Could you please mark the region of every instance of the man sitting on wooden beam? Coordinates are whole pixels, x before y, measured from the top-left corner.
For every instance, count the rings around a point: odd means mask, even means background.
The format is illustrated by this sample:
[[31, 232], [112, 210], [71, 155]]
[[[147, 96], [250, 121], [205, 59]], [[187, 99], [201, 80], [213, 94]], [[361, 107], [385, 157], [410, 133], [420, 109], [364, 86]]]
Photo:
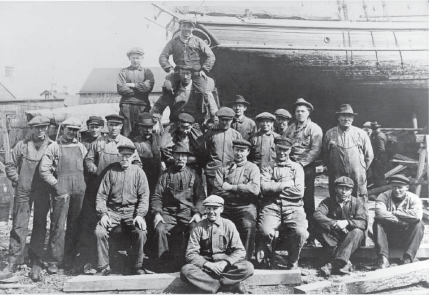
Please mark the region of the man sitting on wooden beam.
[[373, 225], [374, 237], [377, 253], [379, 257], [378, 267], [382, 269], [389, 267], [389, 262], [388, 258], [389, 252], [389, 248], [401, 247], [404, 251], [402, 262], [404, 264], [412, 263], [422, 240], [424, 235], [424, 224], [422, 221], [423, 213], [422, 202], [418, 196], [408, 191], [410, 181], [405, 175], [394, 175], [389, 180], [392, 189], [379, 195], [376, 201], [375, 210], [375, 221]]
[[330, 276], [332, 272], [339, 274], [349, 274], [351, 263], [349, 260], [350, 256], [359, 248], [360, 244], [364, 237], [364, 232], [367, 227], [367, 217], [365, 208], [363, 202], [359, 199], [351, 195], [354, 185], [353, 180], [344, 176], [335, 180], [335, 197], [328, 197], [322, 201], [316, 210], [313, 216], [316, 223], [316, 227], [315, 231], [317, 239], [321, 243], [328, 254], [329, 258], [334, 260], [324, 265], [321, 269], [321, 273], [325, 276]]

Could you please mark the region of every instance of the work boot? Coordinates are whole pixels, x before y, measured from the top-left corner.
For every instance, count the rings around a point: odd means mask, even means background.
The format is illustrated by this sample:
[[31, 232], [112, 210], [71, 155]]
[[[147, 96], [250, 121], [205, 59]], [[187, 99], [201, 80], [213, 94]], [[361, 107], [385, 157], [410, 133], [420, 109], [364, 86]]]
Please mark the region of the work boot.
[[316, 244], [314, 239], [308, 239], [305, 244], [304, 247], [307, 247], [316, 248]]
[[352, 263], [349, 261], [345, 263], [344, 261], [340, 260], [334, 260], [338, 262], [338, 263], [333, 264], [336, 266], [336, 270], [335, 270], [337, 274], [344, 275], [349, 275], [352, 267]]
[[134, 274], [138, 275], [149, 274], [154, 274], [154, 272], [150, 270], [143, 267], [139, 268], [137, 268], [134, 273]]
[[401, 263], [404, 264], [409, 264], [413, 262], [412, 257], [411, 259], [410, 255], [406, 254], [404, 254], [402, 260], [401, 258]]
[[108, 276], [112, 271], [109, 265], [105, 265], [107, 266], [98, 269], [101, 275], [104, 276]]
[[328, 263], [326, 264], [320, 268], [320, 270], [321, 274], [325, 277], [329, 277], [330, 276], [332, 271], [332, 267], [331, 263]]
[[240, 283], [234, 285], [227, 288], [223, 289], [224, 291], [233, 293], [242, 294], [248, 294], [248, 290], [247, 289], [243, 283], [244, 282], [240, 282]]
[[91, 275], [93, 275], [97, 273], [97, 270], [93, 268], [91, 263], [86, 263], [83, 268], [84, 272], [84, 274]]
[[48, 268], [47, 270], [49, 274], [57, 274], [59, 270], [57, 264], [55, 263], [49, 263]]
[[41, 263], [40, 261], [36, 261], [32, 263], [34, 264], [33, 265], [29, 274], [30, 279], [31, 279], [36, 282], [40, 281], [41, 280], [41, 276], [42, 270]]
[[294, 262], [291, 263], [289, 262], [287, 265], [286, 270], [297, 270], [299, 269], [298, 265], [298, 261]]
[[378, 263], [378, 268], [380, 269], [384, 269], [389, 267], [390, 265], [389, 261], [386, 257], [382, 255], [383, 256], [380, 256]]

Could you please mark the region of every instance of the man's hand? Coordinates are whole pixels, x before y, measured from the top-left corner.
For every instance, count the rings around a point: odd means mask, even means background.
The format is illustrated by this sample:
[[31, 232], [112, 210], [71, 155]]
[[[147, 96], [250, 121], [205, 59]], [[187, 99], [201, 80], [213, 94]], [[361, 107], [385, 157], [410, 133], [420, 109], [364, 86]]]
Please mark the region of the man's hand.
[[133, 221], [133, 224], [136, 224], [139, 229], [141, 230], [145, 230], [147, 229], [146, 222], [144, 218], [140, 216], [136, 216]]
[[156, 228], [159, 222], [165, 223], [164, 219], [162, 218], [161, 214], [157, 213], [154, 218], [154, 229]]
[[175, 73], [173, 68], [172, 67], [169, 71], [168, 73], [167, 71], [167, 76], [171, 75]]
[[221, 275], [226, 267], [227, 266], [227, 262], [225, 261], [220, 261], [218, 262], [206, 262], [204, 265], [205, 268], [213, 272], [217, 275]]
[[224, 182], [222, 186], [222, 189], [228, 191], [232, 190], [233, 189], [233, 185], [230, 184], [226, 182]]
[[195, 213], [189, 222], [190, 225], [193, 221], [194, 222], [198, 223], [201, 219], [201, 217], [199, 213], [196, 213], [196, 215]]
[[128, 87], [135, 88], [135, 86], [136, 88], [135, 83], [126, 83], [125, 85]]
[[163, 172], [167, 170], [167, 169], [166, 165], [164, 161], [162, 161], [161, 164], [161, 171]]
[[148, 88], [150, 88], [151, 84], [151, 81], [150, 80], [146, 80], [142, 83]]
[[336, 225], [338, 228], [342, 230], [346, 228], [348, 225], [349, 224], [347, 220], [337, 220]]
[[100, 221], [100, 225], [105, 228], [107, 229], [107, 228], [111, 226], [111, 221], [109, 216], [108, 215], [104, 215], [101, 219]]
[[200, 70], [199, 75], [200, 76], [206, 79], [207, 77], [206, 73], [202, 70]]

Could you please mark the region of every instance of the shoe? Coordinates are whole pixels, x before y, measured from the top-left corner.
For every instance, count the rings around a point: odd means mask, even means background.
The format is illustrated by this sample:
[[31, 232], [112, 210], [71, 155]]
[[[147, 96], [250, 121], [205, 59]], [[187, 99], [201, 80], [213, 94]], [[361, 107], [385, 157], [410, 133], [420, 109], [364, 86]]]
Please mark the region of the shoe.
[[409, 255], [405, 254], [402, 259], [401, 262], [403, 264], [409, 264], [413, 262], [413, 261]]
[[316, 248], [316, 244], [314, 239], [308, 239], [305, 244], [304, 247], [307, 247]]
[[139, 268], [135, 270], [134, 274], [139, 275], [150, 274], [154, 274], [154, 272], [145, 268], [141, 267], [143, 268]]
[[240, 283], [234, 285], [228, 288], [227, 291], [232, 293], [243, 294], [248, 294], [248, 290], [247, 289], [243, 283], [244, 282], [240, 282]]
[[352, 263], [349, 261], [341, 267], [340, 268], [338, 267], [336, 271], [338, 273], [336, 274], [345, 275], [349, 275], [352, 267]]
[[83, 268], [84, 272], [84, 274], [91, 275], [93, 275], [97, 273], [97, 270], [93, 268], [91, 263], [86, 263], [88, 264], [85, 264]]
[[4, 273], [10, 272], [11, 273], [15, 273], [17, 269], [18, 265], [15, 263], [10, 263], [1, 271]]
[[381, 256], [379, 259], [378, 264], [378, 268], [380, 269], [384, 269], [389, 267], [390, 265], [389, 261], [385, 256]]
[[286, 269], [287, 270], [297, 270], [299, 269], [298, 264], [298, 262], [293, 262], [295, 263], [288, 263]]
[[29, 274], [30, 279], [34, 281], [35, 282], [37, 282], [41, 280], [42, 266], [41, 268], [40, 263], [33, 263], [33, 265]]
[[99, 269], [100, 274], [103, 276], [108, 276], [112, 272], [110, 267], [111, 266], [107, 265], [103, 268]]
[[57, 274], [59, 270], [57, 264], [51, 263], [50, 262], [47, 270], [49, 274]]
[[258, 263], [262, 263], [262, 262], [265, 257], [265, 255], [264, 250], [259, 250], [256, 254], [256, 259]]
[[329, 277], [331, 275], [332, 271], [332, 267], [331, 263], [328, 263], [326, 264], [320, 268], [320, 270], [321, 274], [325, 277]]

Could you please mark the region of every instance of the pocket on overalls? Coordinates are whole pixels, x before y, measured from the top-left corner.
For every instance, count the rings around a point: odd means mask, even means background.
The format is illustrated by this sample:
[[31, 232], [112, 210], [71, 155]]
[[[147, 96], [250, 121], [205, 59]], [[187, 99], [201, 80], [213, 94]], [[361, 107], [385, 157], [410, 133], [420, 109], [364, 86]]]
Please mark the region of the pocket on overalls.
[[83, 169], [83, 160], [81, 159], [76, 159], [76, 166], [79, 171], [83, 171], [84, 167]]

